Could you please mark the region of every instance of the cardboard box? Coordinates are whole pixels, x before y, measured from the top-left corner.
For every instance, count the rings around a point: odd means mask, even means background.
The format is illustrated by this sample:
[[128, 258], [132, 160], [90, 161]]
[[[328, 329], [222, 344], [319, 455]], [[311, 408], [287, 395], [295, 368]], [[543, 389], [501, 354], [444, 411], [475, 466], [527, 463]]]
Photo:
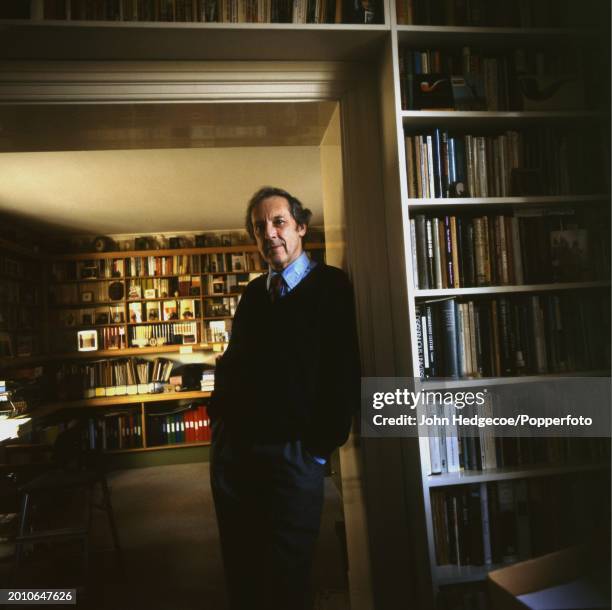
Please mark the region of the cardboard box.
[[609, 575], [610, 556], [609, 548], [600, 543], [580, 545], [512, 565], [489, 573], [487, 583], [492, 607], [496, 610], [526, 610], [530, 608], [517, 597], [539, 591], [574, 581], [592, 573], [601, 572], [603, 567]]

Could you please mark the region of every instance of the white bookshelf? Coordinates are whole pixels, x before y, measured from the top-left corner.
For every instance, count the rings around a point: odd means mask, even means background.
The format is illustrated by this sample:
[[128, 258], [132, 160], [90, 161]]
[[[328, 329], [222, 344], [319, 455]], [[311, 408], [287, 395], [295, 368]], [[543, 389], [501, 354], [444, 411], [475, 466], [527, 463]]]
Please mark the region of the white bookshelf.
[[610, 281], [601, 280], [603, 281], [581, 282], [574, 282], [539, 284], [513, 285], [492, 286], [480, 287], [470, 287], [455, 289], [414, 289], [414, 296], [417, 298], [429, 298], [459, 296], [481, 295], [496, 294], [514, 294], [530, 292], [569, 291], [584, 290], [609, 287], [611, 285]]
[[555, 475], [558, 474], [587, 472], [607, 468], [608, 464], [600, 463], [589, 463], [589, 464], [545, 466], [535, 466], [531, 468], [513, 467], [498, 468], [480, 471], [466, 471], [458, 473], [449, 473], [438, 475], [428, 475], [424, 483], [429, 488], [478, 483], [503, 480], [522, 479]]
[[454, 198], [408, 198], [407, 203], [409, 210], [424, 210], [440, 208], [447, 206], [468, 208], [486, 205], [493, 207], [530, 207], [597, 204], [609, 201], [610, 197], [604, 194], [594, 195], [576, 195], [548, 196], [476, 197]]
[[[411, 199], [408, 195], [404, 141], [405, 134], [419, 134], [435, 128], [454, 129], [469, 133], [471, 129], [486, 130], [548, 126], [580, 125], [586, 128], [607, 129], [608, 114], [597, 111], [545, 111], [539, 112], [485, 111], [407, 110], [401, 107], [399, 61], [400, 48], [426, 49], [469, 46], [474, 48], [507, 49], [538, 44], [547, 47], [563, 44], [594, 45], [601, 30], [589, 28], [512, 28], [397, 25], [393, 10], [391, 26], [395, 97], [394, 116], [388, 116], [389, 124], [395, 122], [397, 137], [397, 162], [402, 211], [405, 265], [406, 315], [409, 319], [411, 364], [405, 375], [419, 378], [419, 357], [416, 338], [415, 307], [426, 299], [530, 293], [570, 292], [589, 295], [597, 290], [610, 289], [609, 280], [424, 290], [415, 288], [412, 260], [410, 218], [419, 213], [435, 214], [438, 209], [444, 214], [477, 211], [484, 213], [519, 208], [576, 206], [609, 206], [610, 194], [591, 192], [587, 194], [525, 196]], [[544, 464], [434, 475], [430, 474], [429, 438], [419, 438], [418, 443], [421, 467], [419, 483], [422, 487], [422, 494], [415, 494], [414, 502], [420, 502], [425, 521], [429, 576], [433, 591], [427, 607], [435, 607], [436, 592], [443, 586], [483, 581], [491, 570], [504, 566], [496, 565], [473, 566], [437, 565], [430, 490], [442, 487], [553, 476], [562, 474], [590, 472], [609, 467], [605, 464]], [[417, 389], [442, 390], [497, 386], [519, 383], [535, 383], [552, 379], [556, 375], [529, 375], [512, 377], [422, 380]], [[609, 369], [568, 374], [575, 375], [610, 376]], [[416, 536], [415, 544], [421, 543]]]

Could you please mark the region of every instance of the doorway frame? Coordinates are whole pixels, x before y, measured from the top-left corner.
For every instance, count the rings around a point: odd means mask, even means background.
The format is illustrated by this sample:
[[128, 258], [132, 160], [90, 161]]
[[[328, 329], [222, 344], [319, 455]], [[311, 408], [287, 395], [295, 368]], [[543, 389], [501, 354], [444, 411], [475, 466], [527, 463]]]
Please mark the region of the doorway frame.
[[[389, 100], [385, 88], [389, 50], [384, 48], [371, 62], [357, 62], [129, 61], [0, 61], [0, 105], [101, 104], [259, 103], [337, 101], [341, 112], [344, 200], [346, 223], [346, 262], [354, 286], [363, 376], [393, 376], [399, 357], [394, 317], [397, 312], [396, 284], [392, 269], [401, 253], [391, 248], [388, 241], [389, 225], [396, 221], [394, 210], [399, 208], [395, 193], [397, 186], [388, 182], [396, 169], [385, 153], [397, 144], [382, 141], [387, 130], [381, 118], [381, 109]], [[352, 610], [373, 610], [387, 605], [374, 603], [388, 583], [396, 581], [409, 571], [415, 556], [408, 525], [404, 522], [408, 513], [401, 443], [367, 444], [354, 432], [341, 451], [343, 500], [349, 564], [349, 588]], [[375, 532], [374, 528], [385, 527], [380, 521], [389, 510], [393, 511], [393, 531], [387, 526], [385, 533]], [[410, 596], [410, 585], [402, 584], [403, 594]], [[391, 589], [382, 598], [396, 598]]]

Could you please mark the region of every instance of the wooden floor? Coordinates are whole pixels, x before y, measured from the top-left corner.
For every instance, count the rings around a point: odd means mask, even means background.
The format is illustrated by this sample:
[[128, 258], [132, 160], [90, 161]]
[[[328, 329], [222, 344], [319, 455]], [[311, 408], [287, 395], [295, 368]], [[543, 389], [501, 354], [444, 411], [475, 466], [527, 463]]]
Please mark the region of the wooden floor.
[[[100, 610], [204, 610], [223, 610], [227, 608], [218, 535], [209, 484], [208, 464], [198, 463], [154, 467], [117, 471], [108, 475], [124, 558], [124, 571], [117, 569], [115, 555], [110, 549], [110, 536], [103, 512], [99, 512], [93, 527], [91, 563], [86, 580], [78, 548], [64, 549], [59, 556], [56, 550], [46, 556], [39, 551], [37, 563], [30, 563], [21, 575], [20, 584], [24, 587], [73, 587], [87, 583], [87, 588], [79, 588], [79, 607]], [[343, 552], [336, 524], [341, 518], [340, 498], [330, 479], [326, 479], [326, 497], [322, 527], [314, 570], [316, 597], [316, 610], [349, 610]], [[9, 562], [5, 562], [3, 575], [6, 587]]]

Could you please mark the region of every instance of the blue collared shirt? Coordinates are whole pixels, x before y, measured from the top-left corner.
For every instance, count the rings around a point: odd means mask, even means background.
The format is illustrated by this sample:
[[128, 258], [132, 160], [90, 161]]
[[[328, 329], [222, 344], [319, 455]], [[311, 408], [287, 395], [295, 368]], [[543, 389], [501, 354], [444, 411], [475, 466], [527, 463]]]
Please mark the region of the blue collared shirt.
[[[303, 251], [301, 255], [281, 272], [284, 282], [281, 288], [281, 298], [293, 290], [310, 272], [316, 266], [317, 262], [310, 259]], [[267, 290], [269, 291], [272, 277], [278, 273], [274, 271], [270, 267], [266, 281]], [[323, 465], [327, 462], [323, 457], [311, 456], [319, 463]]]
[[[281, 291], [281, 297], [291, 291], [305, 278], [316, 265], [316, 261], [311, 260], [304, 251], [301, 255], [281, 272], [284, 282]], [[269, 291], [272, 277], [278, 273], [274, 271], [270, 267], [266, 281], [266, 287]]]

